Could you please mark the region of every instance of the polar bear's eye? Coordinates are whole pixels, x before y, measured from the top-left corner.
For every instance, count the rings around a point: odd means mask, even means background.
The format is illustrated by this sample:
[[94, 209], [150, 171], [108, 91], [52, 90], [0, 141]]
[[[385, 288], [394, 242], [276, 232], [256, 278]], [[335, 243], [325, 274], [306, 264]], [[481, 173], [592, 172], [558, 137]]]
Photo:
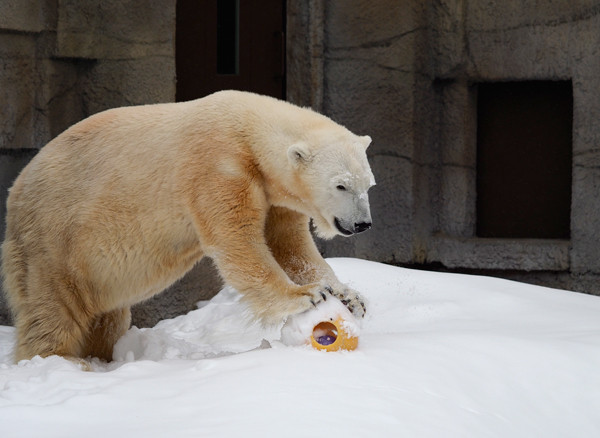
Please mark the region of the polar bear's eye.
[[336, 188], [341, 191], [346, 191], [346, 187], [343, 185], [337, 185]]

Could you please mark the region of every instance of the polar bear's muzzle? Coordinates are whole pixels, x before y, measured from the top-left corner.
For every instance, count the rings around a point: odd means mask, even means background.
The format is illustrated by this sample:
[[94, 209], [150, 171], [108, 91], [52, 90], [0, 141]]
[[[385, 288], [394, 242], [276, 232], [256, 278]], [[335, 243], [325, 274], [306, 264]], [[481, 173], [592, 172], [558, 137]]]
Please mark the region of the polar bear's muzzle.
[[371, 228], [372, 224], [371, 222], [358, 222], [351, 225], [346, 224], [341, 222], [336, 216], [334, 222], [335, 226], [339, 232], [343, 235], [348, 236], [360, 233], [367, 230]]

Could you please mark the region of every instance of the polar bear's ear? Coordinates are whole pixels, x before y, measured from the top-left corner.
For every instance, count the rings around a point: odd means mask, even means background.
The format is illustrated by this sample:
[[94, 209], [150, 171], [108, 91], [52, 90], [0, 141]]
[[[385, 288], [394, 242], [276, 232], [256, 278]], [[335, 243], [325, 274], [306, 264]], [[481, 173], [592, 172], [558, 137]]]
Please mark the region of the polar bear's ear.
[[287, 153], [289, 162], [295, 167], [310, 162], [312, 159], [312, 155], [310, 150], [306, 144], [302, 142], [299, 142], [289, 147]]
[[361, 137], [360, 138], [361, 142], [363, 145], [366, 150], [370, 144], [371, 144], [372, 140], [370, 136], [366, 135]]

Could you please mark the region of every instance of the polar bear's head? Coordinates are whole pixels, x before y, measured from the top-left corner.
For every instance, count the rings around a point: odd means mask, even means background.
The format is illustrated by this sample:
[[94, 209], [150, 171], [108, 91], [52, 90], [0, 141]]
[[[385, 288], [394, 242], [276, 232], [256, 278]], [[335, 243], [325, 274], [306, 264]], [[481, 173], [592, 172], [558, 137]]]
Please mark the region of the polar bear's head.
[[372, 139], [367, 136], [359, 137], [346, 131], [342, 136], [335, 137], [317, 136], [318, 140], [327, 142], [316, 146], [314, 141], [302, 141], [289, 147], [288, 152], [288, 159], [296, 171], [302, 185], [309, 190], [307, 213], [311, 216], [318, 235], [323, 238], [331, 238], [337, 235], [350, 236], [365, 231], [371, 227], [371, 218], [368, 194], [369, 188], [376, 184], [367, 159], [366, 150]]

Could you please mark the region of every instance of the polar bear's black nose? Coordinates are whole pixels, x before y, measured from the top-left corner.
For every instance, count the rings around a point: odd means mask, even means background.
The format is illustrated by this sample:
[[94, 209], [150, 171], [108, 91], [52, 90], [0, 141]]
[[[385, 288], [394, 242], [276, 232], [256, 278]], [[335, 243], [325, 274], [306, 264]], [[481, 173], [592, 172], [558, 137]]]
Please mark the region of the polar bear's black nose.
[[354, 225], [354, 229], [355, 233], [360, 233], [367, 230], [371, 228], [372, 224], [369, 222], [360, 222], [362, 223], [357, 223]]

